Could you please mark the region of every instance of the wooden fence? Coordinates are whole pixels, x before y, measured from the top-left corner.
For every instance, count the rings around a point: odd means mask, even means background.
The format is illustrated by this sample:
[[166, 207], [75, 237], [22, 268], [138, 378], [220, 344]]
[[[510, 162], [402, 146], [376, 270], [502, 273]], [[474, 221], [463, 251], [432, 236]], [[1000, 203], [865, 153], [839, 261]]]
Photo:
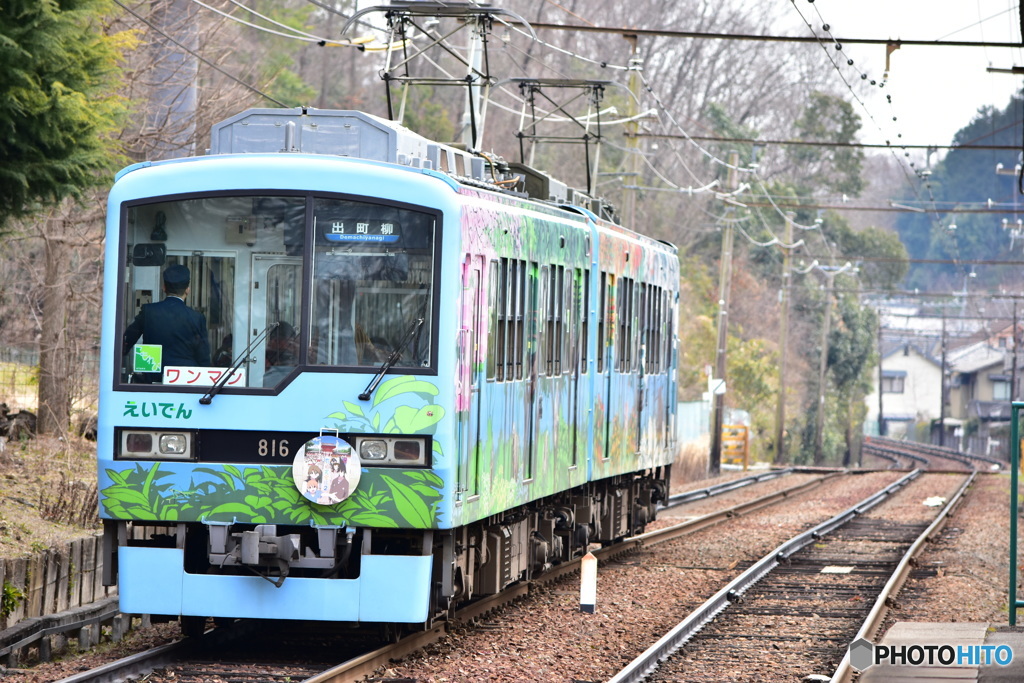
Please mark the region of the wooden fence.
[[0, 629], [6, 629], [24, 619], [49, 615], [94, 602], [116, 592], [115, 588], [102, 586], [102, 536], [96, 535], [81, 538], [26, 557], [4, 560], [0, 567], [3, 589], [3, 606]]
[[[9, 667], [17, 667], [27, 659], [47, 661], [52, 652], [61, 651], [67, 646], [67, 632], [78, 640], [78, 649], [86, 649], [100, 642], [102, 626], [109, 625], [111, 639], [118, 640], [132, 626], [131, 618], [117, 611], [116, 588], [102, 585], [103, 568], [102, 535], [91, 535], [55, 546], [27, 557], [12, 558], [0, 561], [0, 581], [2, 585], [2, 608], [0, 612], [0, 659]], [[36, 649], [35, 656], [25, 657], [25, 650]]]

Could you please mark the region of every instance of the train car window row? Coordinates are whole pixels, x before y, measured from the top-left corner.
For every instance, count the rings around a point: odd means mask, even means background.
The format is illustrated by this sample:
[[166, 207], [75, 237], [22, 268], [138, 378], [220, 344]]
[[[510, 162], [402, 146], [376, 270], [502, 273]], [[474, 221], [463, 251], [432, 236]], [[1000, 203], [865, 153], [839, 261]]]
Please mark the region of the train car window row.
[[644, 359], [644, 373], [649, 374], [660, 374], [667, 371], [669, 364], [665, 347], [670, 336], [667, 332], [666, 325], [666, 317], [669, 311], [669, 307], [667, 293], [659, 286], [641, 284], [640, 293], [640, 322], [641, 340], [645, 350]]
[[[502, 382], [520, 380], [529, 375], [529, 359], [526, 352], [525, 337], [529, 325], [537, 334], [537, 363], [540, 376], [552, 377], [575, 373], [586, 374], [589, 357], [586, 341], [589, 337], [591, 323], [588, 313], [590, 273], [579, 268], [571, 269], [555, 264], [542, 266], [519, 259], [503, 258], [491, 261], [489, 273], [490, 310], [487, 380]], [[671, 366], [672, 313], [670, 293], [663, 288], [601, 271], [598, 277], [599, 298], [595, 323], [598, 341], [595, 360], [597, 373], [603, 373], [610, 364], [610, 354], [614, 349], [615, 371], [622, 373], [638, 373], [642, 369], [645, 374], [664, 374]]]

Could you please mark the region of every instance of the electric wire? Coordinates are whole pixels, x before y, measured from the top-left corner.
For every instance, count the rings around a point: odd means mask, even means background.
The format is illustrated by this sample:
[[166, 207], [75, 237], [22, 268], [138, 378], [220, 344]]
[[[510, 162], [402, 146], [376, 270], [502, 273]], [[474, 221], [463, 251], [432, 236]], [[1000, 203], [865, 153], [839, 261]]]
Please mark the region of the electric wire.
[[256, 94], [284, 108], [290, 107], [272, 96], [245, 82], [186, 46], [169, 35], [152, 23], [127, 6], [120, 0], [113, 0], [113, 2], [157, 33], [187, 53], [221, 74]]

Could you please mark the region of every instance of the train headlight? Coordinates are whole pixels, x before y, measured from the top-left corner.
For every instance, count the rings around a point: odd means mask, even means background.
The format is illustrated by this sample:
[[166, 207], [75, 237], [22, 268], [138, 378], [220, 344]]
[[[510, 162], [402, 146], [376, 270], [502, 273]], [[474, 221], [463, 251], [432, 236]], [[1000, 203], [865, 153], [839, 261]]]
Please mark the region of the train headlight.
[[361, 459], [369, 461], [377, 461], [386, 460], [388, 453], [388, 447], [386, 441], [375, 439], [364, 439], [360, 441], [359, 454]]
[[161, 455], [181, 455], [187, 452], [188, 440], [185, 434], [175, 433], [177, 434], [162, 434], [159, 438], [159, 451]]
[[144, 430], [124, 429], [120, 431], [118, 442], [119, 450], [116, 456], [119, 459], [155, 459], [188, 460], [193, 459], [194, 436], [191, 432], [152, 430]]
[[430, 450], [428, 438], [420, 437], [359, 437], [357, 441], [358, 452], [361, 460], [368, 465], [421, 466], [429, 466], [428, 457]]

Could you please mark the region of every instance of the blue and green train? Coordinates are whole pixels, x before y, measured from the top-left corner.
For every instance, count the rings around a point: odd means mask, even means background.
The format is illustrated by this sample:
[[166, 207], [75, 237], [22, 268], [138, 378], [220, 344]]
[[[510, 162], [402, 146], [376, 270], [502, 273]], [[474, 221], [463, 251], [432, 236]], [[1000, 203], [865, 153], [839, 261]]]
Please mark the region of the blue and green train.
[[[131, 165], [119, 173], [109, 195], [105, 270], [98, 459], [107, 584], [118, 585], [122, 612], [178, 616], [191, 631], [207, 617], [425, 624], [463, 601], [491, 593], [644, 528], [666, 493], [674, 455], [679, 269], [676, 248], [615, 224], [602, 204], [533, 169], [427, 140], [392, 122], [350, 111], [254, 109], [215, 125], [206, 156]], [[165, 361], [160, 339], [125, 340], [125, 330], [144, 304], [160, 300], [163, 272], [179, 264], [192, 274], [185, 304], [204, 315], [210, 364], [174, 365]]]

